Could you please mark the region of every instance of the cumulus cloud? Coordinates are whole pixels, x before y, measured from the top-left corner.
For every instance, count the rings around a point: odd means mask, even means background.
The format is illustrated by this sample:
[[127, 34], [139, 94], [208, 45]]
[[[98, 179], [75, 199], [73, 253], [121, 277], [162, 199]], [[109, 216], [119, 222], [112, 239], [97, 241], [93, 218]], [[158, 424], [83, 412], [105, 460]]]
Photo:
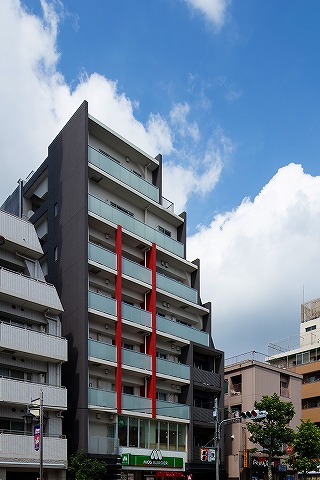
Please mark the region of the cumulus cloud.
[[180, 213], [184, 210], [191, 195], [204, 195], [213, 189], [219, 180], [224, 164], [227, 162], [235, 147], [230, 139], [226, 136], [220, 127], [215, 133], [211, 139], [206, 142], [204, 148], [198, 144], [197, 155], [187, 149], [175, 151], [171, 156], [175, 159], [164, 163], [164, 184], [163, 189], [165, 197], [171, 199], [174, 195], [175, 209], [176, 213]]
[[268, 343], [288, 337], [299, 333], [300, 305], [303, 301], [303, 289], [308, 300], [319, 297], [319, 260], [320, 226], [318, 219], [320, 214], [320, 177], [313, 177], [305, 173], [300, 165], [291, 164], [280, 169], [254, 200], [245, 199], [239, 207], [232, 211], [217, 215], [208, 228], [204, 226], [193, 236], [188, 239], [188, 258], [201, 258], [202, 288], [203, 299], [211, 299], [213, 306], [213, 329], [216, 346], [226, 351], [226, 356], [256, 350], [267, 354]]
[[223, 24], [225, 20], [227, 5], [229, 0], [186, 0], [187, 4], [188, 4], [193, 8], [202, 13], [205, 17], [205, 18], [214, 23], [217, 28], [220, 28]]
[[[223, 164], [222, 134], [217, 142], [215, 138], [203, 140], [204, 149], [199, 147], [200, 131], [196, 122], [191, 119], [191, 106], [186, 103], [174, 104], [167, 118], [157, 113], [150, 113], [145, 125], [135, 118], [135, 112], [139, 105], [137, 100], [129, 98], [124, 92], [120, 91], [116, 80], [107, 78], [96, 72], [89, 74], [84, 70], [79, 73], [79, 77], [70, 87], [58, 67], [60, 55], [57, 45], [59, 30], [59, 22], [69, 14], [59, 0], [52, 2], [41, 0], [42, 10], [42, 17], [33, 15], [24, 8], [21, 0], [1, 0], [0, 5], [0, 56], [1, 60], [0, 97], [4, 118], [2, 123], [0, 153], [2, 163], [1, 190], [3, 200], [10, 194], [19, 178], [26, 178], [31, 170], [35, 170], [47, 155], [47, 147], [65, 123], [84, 100], [89, 101], [89, 113], [153, 156], [162, 153], [166, 161], [165, 170], [173, 173], [164, 187], [166, 194], [176, 205], [176, 211], [185, 210], [188, 198], [193, 191], [204, 194], [211, 190], [218, 180]], [[178, 189], [173, 182], [174, 174], [183, 179]]]
[[25, 178], [32, 169], [36, 169], [46, 156], [48, 145], [73, 113], [85, 99], [90, 103], [88, 112], [152, 155], [170, 153], [173, 147], [171, 130], [165, 118], [158, 114], [150, 114], [145, 126], [134, 117], [137, 102], [128, 98], [125, 93], [119, 91], [116, 80], [111, 80], [96, 73], [89, 75], [82, 71], [76, 84], [71, 89], [58, 69], [59, 54], [57, 46], [57, 39], [60, 17], [64, 14], [62, 4], [41, 1], [43, 12], [42, 19], [26, 11], [19, 0], [1, 0], [0, 5], [1, 28], [0, 33], [0, 55], [1, 61], [0, 96], [3, 117], [1, 134], [0, 153], [2, 165], [1, 190], [3, 199], [10, 193], [19, 177]]

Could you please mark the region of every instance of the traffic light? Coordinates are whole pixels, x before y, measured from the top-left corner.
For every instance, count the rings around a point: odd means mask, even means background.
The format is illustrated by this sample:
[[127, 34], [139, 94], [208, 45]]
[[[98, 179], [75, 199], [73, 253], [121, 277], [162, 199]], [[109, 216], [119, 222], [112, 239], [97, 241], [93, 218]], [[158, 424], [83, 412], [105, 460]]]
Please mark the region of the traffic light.
[[243, 412], [241, 413], [241, 417], [245, 419], [250, 419], [254, 421], [258, 421], [263, 419], [266, 418], [267, 414], [268, 414], [267, 411], [254, 409], [254, 410]]

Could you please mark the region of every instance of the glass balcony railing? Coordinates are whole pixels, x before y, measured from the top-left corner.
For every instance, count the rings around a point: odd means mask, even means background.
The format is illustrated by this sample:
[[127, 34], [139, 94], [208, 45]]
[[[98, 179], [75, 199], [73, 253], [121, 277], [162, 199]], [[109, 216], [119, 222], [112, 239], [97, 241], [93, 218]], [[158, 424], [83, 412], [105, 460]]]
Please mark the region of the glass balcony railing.
[[122, 351], [122, 364], [128, 366], [150, 371], [151, 371], [151, 356], [149, 355], [138, 352], [123, 348]]
[[124, 258], [122, 260], [122, 273], [129, 276], [144, 282], [150, 285], [151, 283], [151, 270], [137, 263]]
[[183, 419], [189, 420], [190, 416], [189, 406], [172, 402], [168, 402], [159, 400], [158, 399], [156, 403], [157, 415], [158, 415]]
[[89, 386], [88, 395], [88, 404], [91, 405], [114, 409], [116, 408], [116, 393], [112, 391], [107, 391], [90, 387]]
[[190, 378], [190, 366], [174, 362], [159, 358], [157, 358], [156, 363], [156, 369], [157, 373], [158, 373], [189, 380]]
[[184, 257], [184, 245], [159, 231], [132, 217], [112, 207], [108, 204], [89, 194], [88, 205], [89, 212], [100, 216], [112, 222], [117, 225], [121, 225], [125, 229], [132, 233], [137, 235], [149, 241], [155, 243], [159, 246], [181, 257]]
[[181, 282], [174, 280], [162, 274], [157, 273], [156, 277], [157, 287], [165, 291], [187, 300], [194, 303], [197, 303], [198, 297], [198, 291], [186, 285]]
[[140, 308], [130, 305], [127, 304], [123, 302], [122, 305], [122, 318], [128, 320], [137, 324], [142, 325], [149, 327], [151, 327], [151, 313]]
[[122, 394], [122, 408], [125, 410], [129, 410], [138, 412], [143, 413], [147, 413], [151, 414], [151, 399], [134, 395], [124, 394]]
[[160, 332], [171, 334], [186, 340], [201, 344], [202, 345], [209, 346], [209, 335], [205, 332], [196, 329], [179, 323], [157, 315], [156, 320], [157, 327], [156, 325], [157, 330], [162, 331]]
[[159, 192], [158, 188], [144, 179], [138, 175], [127, 169], [114, 160], [110, 157], [101, 153], [93, 148], [89, 146], [88, 154], [88, 158], [89, 162], [107, 173], [121, 181], [132, 188], [143, 194], [154, 201], [159, 202]]
[[98, 246], [92, 243], [88, 243], [88, 256], [89, 260], [91, 260], [102, 265], [104, 265], [115, 270], [116, 268], [116, 255], [112, 252], [100, 246]]
[[88, 344], [88, 355], [91, 357], [102, 359], [108, 361], [116, 362], [116, 348], [114, 345], [108, 344], [91, 339], [89, 339]]
[[116, 302], [114, 299], [107, 297], [104, 295], [96, 293], [97, 292], [88, 291], [88, 304], [89, 308], [114, 316], [116, 316]]

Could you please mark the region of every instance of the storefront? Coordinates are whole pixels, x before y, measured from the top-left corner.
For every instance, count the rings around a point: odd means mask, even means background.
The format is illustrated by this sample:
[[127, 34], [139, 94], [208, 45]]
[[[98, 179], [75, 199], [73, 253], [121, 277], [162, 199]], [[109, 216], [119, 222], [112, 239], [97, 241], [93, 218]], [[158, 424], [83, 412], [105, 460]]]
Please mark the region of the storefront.
[[[142, 455], [130, 453], [122, 453], [122, 480], [164, 480], [168, 479], [173, 480], [176, 478], [180, 480], [185, 477], [184, 466], [184, 457], [174, 457], [164, 456], [160, 450], [152, 450], [151, 455]], [[186, 478], [186, 480], [191, 480], [191, 478]]]

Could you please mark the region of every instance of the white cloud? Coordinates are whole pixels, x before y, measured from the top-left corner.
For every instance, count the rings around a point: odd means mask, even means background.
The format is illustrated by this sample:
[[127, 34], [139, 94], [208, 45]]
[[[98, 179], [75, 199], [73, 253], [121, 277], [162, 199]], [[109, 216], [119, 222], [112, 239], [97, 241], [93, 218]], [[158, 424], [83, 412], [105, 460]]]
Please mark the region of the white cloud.
[[305, 288], [306, 301], [319, 296], [320, 201], [320, 177], [313, 177], [304, 173], [300, 165], [292, 164], [280, 169], [254, 200], [246, 199], [236, 210], [216, 216], [209, 227], [202, 227], [197, 234], [188, 239], [188, 258], [201, 258], [201, 278], [203, 299], [213, 301], [213, 329], [216, 346], [226, 351], [228, 356], [256, 350], [266, 354], [269, 342], [282, 339], [299, 333], [300, 305], [303, 300], [302, 293]]
[[222, 129], [217, 129], [213, 138], [207, 141], [204, 152], [202, 154], [202, 146], [198, 145], [197, 156], [192, 152], [186, 149], [176, 151], [171, 155], [174, 160], [164, 162], [164, 183], [163, 188], [164, 196], [175, 202], [175, 210], [178, 214], [185, 210], [187, 202], [192, 194], [205, 195], [213, 189], [219, 180], [224, 165], [228, 160], [235, 147], [229, 138], [223, 133]]
[[152, 155], [160, 153], [168, 154], [173, 148], [171, 131], [165, 119], [158, 114], [150, 114], [146, 126], [135, 119], [134, 112], [137, 102], [130, 100], [123, 92], [119, 92], [116, 82], [95, 73], [91, 75], [82, 74], [72, 91], [63, 76], [58, 70], [59, 53], [57, 47], [58, 26], [60, 17], [64, 13], [60, 2], [54, 4], [59, 10], [59, 14], [50, 3], [42, 0], [43, 18], [32, 15], [23, 8], [20, 0], [1, 0], [0, 5], [0, 56], [1, 60], [0, 95], [3, 116], [1, 133], [0, 156], [2, 164], [1, 188], [2, 200], [12, 191], [19, 177], [24, 178], [41, 163], [47, 154], [47, 147], [68, 119], [85, 99], [89, 101], [89, 112], [94, 116]]
[[227, 5], [229, 0], [185, 0], [189, 5], [195, 9], [200, 11], [207, 19], [215, 24], [217, 28], [220, 28], [223, 24], [225, 20]]
[[1, 60], [0, 97], [3, 115], [0, 148], [0, 156], [2, 164], [2, 175], [0, 181], [2, 201], [11, 193], [19, 177], [26, 178], [31, 170], [35, 170], [47, 155], [47, 147], [65, 123], [84, 100], [89, 101], [89, 112], [94, 116], [151, 155], [164, 154], [168, 162], [165, 169], [183, 179], [182, 188], [177, 189], [172, 174], [164, 187], [165, 193], [176, 205], [178, 211], [184, 210], [189, 196], [193, 191], [204, 194], [211, 190], [218, 180], [224, 160], [223, 134], [213, 145], [213, 140], [204, 140], [203, 144], [207, 144], [203, 153], [197, 143], [200, 137], [199, 126], [190, 119], [191, 109], [190, 104], [184, 103], [174, 105], [167, 119], [157, 113], [151, 113], [145, 125], [135, 119], [135, 110], [138, 106], [138, 102], [129, 98], [124, 92], [119, 91], [117, 81], [109, 79], [97, 73], [88, 74], [85, 70], [79, 72], [79, 78], [70, 87], [57, 67], [60, 56], [57, 45], [60, 19], [70, 16], [59, 0], [52, 2], [41, 0], [43, 12], [42, 18], [32, 14], [24, 9], [21, 0], [1, 0], [0, 5], [0, 56]]
[[199, 140], [200, 136], [199, 128], [195, 121], [191, 123], [187, 121], [187, 117], [190, 112], [190, 107], [187, 103], [181, 104], [175, 104], [169, 114], [171, 122], [177, 129], [179, 133], [183, 138], [189, 136], [195, 141]]

